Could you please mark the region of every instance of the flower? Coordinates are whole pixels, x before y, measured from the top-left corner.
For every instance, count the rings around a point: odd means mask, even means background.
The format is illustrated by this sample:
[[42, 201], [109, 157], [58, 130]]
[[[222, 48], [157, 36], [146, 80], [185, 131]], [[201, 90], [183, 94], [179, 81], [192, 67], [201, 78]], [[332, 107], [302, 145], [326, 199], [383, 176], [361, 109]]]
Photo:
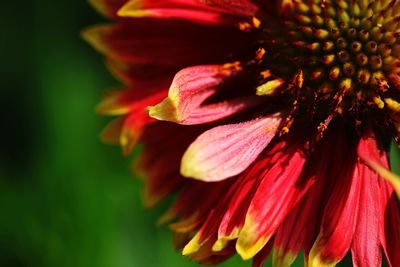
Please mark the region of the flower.
[[134, 165], [134, 172], [142, 174], [145, 182], [144, 200], [147, 205], [153, 205], [173, 192], [179, 192], [173, 207], [159, 220], [170, 223], [176, 247], [193, 260], [209, 264], [218, 263], [237, 253], [245, 260], [253, 258], [253, 266], [261, 266], [272, 250], [274, 266], [290, 266], [300, 250], [304, 251], [306, 266], [335, 266], [350, 251], [355, 266], [380, 266], [383, 252], [390, 266], [400, 266], [400, 211], [396, 196], [400, 191], [399, 178], [390, 171], [387, 152], [391, 139], [400, 142], [400, 2], [396, 0], [284, 0], [278, 1], [241, 0], [93, 0], [94, 7], [114, 20], [114, 24], [94, 27], [85, 31], [84, 37], [106, 57], [109, 68], [125, 85], [125, 89], [108, 92], [98, 108], [99, 114], [119, 116], [102, 132], [103, 139], [112, 143], [119, 143], [128, 155], [138, 142], [144, 146]]

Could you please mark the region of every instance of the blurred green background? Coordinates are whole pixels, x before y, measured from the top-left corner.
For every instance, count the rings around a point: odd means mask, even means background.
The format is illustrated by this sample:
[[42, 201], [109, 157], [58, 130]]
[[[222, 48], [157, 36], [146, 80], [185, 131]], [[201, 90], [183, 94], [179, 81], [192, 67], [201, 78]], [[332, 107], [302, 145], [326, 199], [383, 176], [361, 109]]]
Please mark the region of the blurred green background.
[[[37, 267], [129, 267], [198, 266], [174, 251], [171, 241], [171, 235], [165, 227], [156, 226], [155, 221], [165, 207], [146, 210], [142, 208], [140, 197], [141, 183], [129, 174], [129, 160], [122, 157], [119, 148], [105, 145], [99, 141], [98, 134], [108, 120], [95, 115], [94, 107], [100, 100], [102, 90], [119, 84], [109, 74], [105, 68], [101, 57], [80, 38], [79, 33], [83, 27], [104, 21], [84, 0], [36, 0], [20, 2], [5, 1], [1, 4], [0, 15], [1, 94], [0, 101], [2, 120], [0, 135], [0, 203], [1, 209], [0, 232], [0, 266]], [[249, 262], [244, 263], [236, 257], [221, 266], [250, 266]], [[296, 265], [301, 266], [302, 258]]]

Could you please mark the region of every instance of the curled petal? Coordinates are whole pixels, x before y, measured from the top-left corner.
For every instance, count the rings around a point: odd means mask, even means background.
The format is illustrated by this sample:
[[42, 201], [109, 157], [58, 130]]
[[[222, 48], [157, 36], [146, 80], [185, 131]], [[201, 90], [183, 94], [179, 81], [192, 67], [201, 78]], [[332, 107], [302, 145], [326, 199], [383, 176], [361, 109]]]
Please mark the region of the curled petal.
[[148, 108], [149, 115], [154, 118], [161, 120], [170, 121], [186, 125], [206, 123], [218, 120], [229, 116], [250, 107], [260, 103], [261, 100], [255, 96], [236, 98], [217, 103], [203, 104], [206, 100], [218, 92], [222, 90], [222, 86], [227, 78], [236, 74], [240, 71], [240, 65], [236, 64], [213, 65], [190, 67], [182, 70], [176, 75], [168, 92], [168, 97], [158, 104]]
[[222, 180], [240, 173], [248, 167], [253, 162], [269, 143], [275, 135], [281, 120], [281, 114], [276, 114], [270, 117], [266, 117], [257, 119], [243, 123], [220, 126], [212, 129], [204, 133], [191, 144], [182, 159], [181, 170], [182, 175], [209, 182], [213, 182]]

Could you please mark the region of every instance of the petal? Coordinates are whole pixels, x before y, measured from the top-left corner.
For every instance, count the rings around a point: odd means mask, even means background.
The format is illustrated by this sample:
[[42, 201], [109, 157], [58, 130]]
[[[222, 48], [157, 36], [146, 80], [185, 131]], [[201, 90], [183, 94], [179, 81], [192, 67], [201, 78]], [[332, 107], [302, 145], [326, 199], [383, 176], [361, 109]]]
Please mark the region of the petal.
[[138, 111], [145, 113], [146, 107], [155, 103], [159, 102], [167, 93], [167, 83], [162, 81], [158, 81], [157, 83], [145, 83], [137, 84], [137, 88], [133, 88], [118, 90], [112, 90], [105, 93], [103, 101], [99, 104], [96, 109], [99, 114], [104, 115], [113, 116], [120, 115], [124, 115]]
[[[212, 249], [216, 251], [220, 250], [226, 246], [230, 240], [233, 240], [237, 238], [244, 224], [247, 211], [251, 201], [252, 200], [257, 189], [258, 184], [260, 180], [258, 175], [255, 175], [251, 170], [254, 168], [249, 168], [246, 172], [238, 176], [237, 180], [238, 182], [238, 187], [234, 195], [227, 206], [224, 214], [219, 226], [218, 233], [218, 239], [214, 245]], [[253, 164], [257, 165], [257, 161]]]
[[234, 233], [230, 235], [227, 239], [226, 236], [221, 237], [220, 232], [223, 221], [226, 217], [227, 212], [229, 212], [230, 207], [237, 198], [237, 196], [243, 194], [242, 186], [246, 183], [245, 179], [238, 178], [229, 188], [226, 192], [225, 196], [221, 197], [218, 204], [208, 217], [206, 221], [203, 225], [200, 231], [203, 239], [208, 239], [212, 236], [217, 236], [217, 240], [215, 240], [212, 247], [212, 251], [217, 252], [224, 250], [228, 246], [232, 244], [231, 240], [235, 239]]
[[188, 125], [206, 123], [222, 119], [245, 109], [251, 107], [260, 103], [261, 99], [255, 96], [239, 97], [217, 103], [204, 104], [205, 101], [217, 93], [225, 89], [223, 86], [226, 82], [227, 78], [231, 76], [237, 75], [240, 70], [240, 65], [236, 64], [213, 65], [190, 67], [182, 70], [176, 75], [168, 92], [168, 97], [156, 106], [149, 107], [149, 112], [150, 116], [157, 119], [175, 122]]
[[258, 6], [251, 2], [253, 1], [245, 0], [200, 0], [200, 2], [202, 2], [212, 7], [218, 8], [221, 12], [228, 13], [236, 15], [245, 17], [254, 16], [258, 13]]
[[[298, 254], [305, 242], [308, 234], [311, 234], [309, 230], [310, 228], [314, 228], [318, 218], [317, 213], [320, 204], [323, 187], [320, 183], [313, 185], [313, 186], [302, 201], [291, 211], [279, 228], [276, 234], [274, 246], [273, 259], [273, 266], [279, 267], [290, 266], [295, 260]], [[324, 177], [318, 177], [316, 181], [320, 182], [322, 181], [317, 180]]]
[[400, 209], [396, 198], [391, 187], [388, 183], [384, 184], [382, 188], [387, 199], [385, 209], [382, 209], [382, 214], [384, 219], [383, 223], [384, 227], [384, 231], [381, 238], [386, 257], [388, 261], [390, 267], [395, 267], [400, 266], [400, 226]]
[[89, 1], [92, 5], [97, 10], [102, 14], [108, 17], [111, 17], [116, 18], [117, 16], [117, 11], [129, 0], [89, 0]]
[[346, 157], [350, 150], [346, 135], [338, 131], [331, 130], [324, 138], [316, 149], [312, 158], [308, 159], [308, 163], [312, 168], [315, 182], [301, 201], [288, 215], [280, 226], [276, 234], [274, 246], [273, 261], [273, 266], [290, 266], [297, 256], [301, 248], [304, 248], [305, 260], [307, 262], [310, 249], [315, 240], [320, 218], [320, 211], [324, 204], [324, 195], [330, 193], [326, 189], [331, 187], [330, 183], [336, 179], [336, 173], [331, 171], [333, 169], [339, 169], [344, 165]]
[[297, 144], [282, 142], [277, 144], [277, 148], [272, 155], [269, 154], [261, 156], [253, 168], [254, 175], [258, 175], [262, 179], [252, 200], [246, 215], [245, 223], [239, 234], [236, 246], [237, 251], [242, 258], [246, 260], [252, 257], [260, 251], [270, 239], [285, 217], [304, 195], [312, 183], [313, 179], [309, 179], [310, 177], [307, 171], [301, 176], [306, 159], [303, 153], [303, 148], [301, 144]]
[[119, 144], [121, 134], [124, 122], [124, 118], [119, 118], [112, 120], [102, 131], [100, 135], [100, 136], [103, 142], [110, 144]]
[[233, 15], [242, 16], [242, 17], [255, 15], [258, 9], [255, 5], [246, 0], [239, 0], [234, 2], [230, 1], [225, 1], [213, 0], [211, 1], [195, 0], [131, 0], [121, 8], [121, 10], [117, 14], [123, 17], [146, 17], [169, 18], [178, 18], [200, 23], [221, 25], [222, 24], [230, 24], [232, 25], [237, 21]]
[[351, 247], [353, 262], [354, 266], [381, 266], [382, 257], [379, 236], [382, 225], [381, 226], [380, 213], [380, 205], [379, 201], [381, 192], [378, 184], [380, 177], [373, 171], [369, 169], [369, 167], [362, 163], [358, 163], [357, 167], [360, 171], [360, 177], [362, 181], [362, 189], [360, 193], [359, 207], [358, 211], [356, 227], [353, 240]]
[[235, 254], [235, 250], [233, 245], [229, 246], [220, 251], [216, 252], [211, 250], [212, 245], [215, 241], [215, 236], [214, 238], [206, 241], [197, 252], [190, 255], [189, 256], [190, 259], [206, 265], [215, 265], [221, 262], [226, 260]]
[[137, 87], [137, 83], [143, 82], [147, 82], [156, 80], [164, 80], [168, 81], [167, 87], [169, 88], [170, 82], [173, 78], [175, 74], [180, 69], [160, 66], [154, 65], [153, 64], [147, 65], [130, 64], [125, 62], [118, 61], [110, 59], [107, 59], [107, 66], [112, 74], [123, 83], [132, 87]]
[[144, 110], [138, 110], [132, 113], [124, 119], [119, 139], [119, 143], [123, 150], [124, 155], [127, 156], [131, 153], [139, 141], [145, 129], [149, 124], [157, 122], [157, 121], [153, 119], [148, 117]]
[[176, 189], [179, 185], [186, 181], [179, 173], [180, 160], [184, 152], [190, 144], [200, 132], [204, 131], [204, 128], [183, 126], [164, 122], [156, 122], [145, 127], [139, 141], [143, 144], [143, 149], [140, 154], [136, 157], [132, 168], [134, 173], [138, 174], [145, 182], [144, 201], [146, 206], [152, 206], [172, 191]]
[[[186, 245], [183, 251], [183, 254], [191, 254], [196, 252], [200, 249], [210, 240], [214, 240], [211, 249], [213, 253], [217, 253], [223, 251], [228, 247], [233, 245], [234, 249], [234, 242], [228, 242], [236, 237], [226, 238], [226, 236], [221, 236], [219, 232], [224, 221], [226, 218], [227, 213], [231, 212], [232, 203], [238, 203], [237, 199], [246, 194], [243, 189], [248, 183], [248, 179], [243, 176], [241, 176], [236, 179], [226, 180], [221, 183], [227, 184], [226, 189], [219, 194], [213, 196], [216, 198], [214, 200], [215, 204], [211, 206], [211, 209], [207, 209], [207, 217], [202, 224], [200, 229], [193, 239]], [[222, 184], [220, 183], [209, 183], [208, 191], [215, 191], [216, 189], [214, 185]]]
[[[149, 117], [145, 109], [149, 105], [159, 102], [166, 94], [166, 87], [161, 80], [156, 83], [137, 83], [140, 88], [120, 90], [115, 90], [107, 92], [103, 101], [98, 105], [97, 109], [98, 113], [105, 115], [126, 115], [119, 121], [121, 122], [111, 124], [103, 131], [102, 136], [103, 140], [114, 143], [117, 139], [123, 150], [125, 155], [127, 155], [132, 151], [140, 137], [145, 126], [156, 121], [155, 119]], [[146, 87], [146, 91], [142, 89]], [[116, 134], [120, 134], [117, 138]]]
[[367, 158], [362, 158], [367, 165], [382, 177], [389, 181], [394, 189], [398, 197], [400, 198], [400, 177], [383, 166], [374, 161], [372, 161]]
[[382, 177], [389, 181], [393, 187], [398, 197], [400, 198], [400, 177], [394, 173], [389, 170], [387, 164], [385, 164], [385, 160], [382, 160], [382, 157], [387, 157], [383, 149], [379, 148], [377, 143], [376, 138], [372, 133], [370, 133], [362, 138], [362, 143], [359, 147], [358, 152], [359, 157], [373, 170], [379, 174]]
[[[364, 222], [364, 235], [360, 236], [364, 238], [364, 244], [359, 244], [360, 256], [352, 261], [358, 262], [368, 261], [367, 266], [379, 265], [374, 263], [374, 259], [378, 264], [377, 254], [379, 256], [380, 251], [377, 252], [375, 236], [376, 226], [377, 222], [375, 217], [379, 218], [378, 225], [379, 229], [380, 241], [385, 252], [389, 266], [400, 266], [400, 254], [397, 252], [400, 251], [400, 212], [392, 185], [386, 180], [379, 179], [377, 185], [372, 184], [364, 186], [366, 194], [369, 198], [370, 203], [366, 203], [364, 210], [360, 210], [360, 214], [361, 218], [368, 219], [368, 222]], [[387, 176], [389, 166], [387, 152], [378, 145], [377, 139], [373, 133], [370, 132], [361, 139], [358, 150], [358, 154], [365, 164], [365, 182], [376, 183], [376, 177], [385, 175]], [[367, 169], [368, 166], [373, 170]], [[380, 206], [376, 207], [377, 203]], [[374, 188], [376, 192], [372, 191]], [[373, 244], [376, 246], [371, 246]], [[368, 251], [363, 250], [368, 249]]]
[[267, 259], [272, 249], [274, 241], [272, 238], [263, 248], [260, 252], [256, 254], [254, 258], [252, 263], [252, 267], [263, 267], [264, 263]]
[[356, 226], [357, 216], [357, 212], [359, 205], [359, 199], [361, 187], [361, 174], [360, 165], [356, 165], [356, 155], [355, 151], [350, 151], [345, 157], [345, 165], [340, 168], [331, 170], [334, 173], [332, 177], [336, 177], [332, 191], [329, 195], [329, 199], [324, 209], [324, 213], [322, 219], [320, 232], [311, 250], [308, 263], [310, 267], [325, 266], [333, 266], [345, 256], [350, 247]]
[[181, 171], [182, 175], [208, 182], [213, 181], [213, 182], [222, 180], [240, 173], [246, 169], [258, 156], [270, 142], [275, 135], [281, 120], [281, 114], [276, 114], [272, 116], [257, 119], [243, 123], [227, 125], [216, 127], [204, 133], [195, 140], [190, 146], [182, 158]]
[[159, 66], [176, 68], [204, 64], [216, 64], [228, 61], [234, 58], [240, 59], [243, 58], [252, 52], [250, 43], [254, 36], [238, 31], [234, 28], [220, 27], [213, 27], [189, 23], [184, 21], [168, 20], [162, 22], [154, 19], [135, 19], [137, 20], [127, 21], [113, 25], [101, 25], [92, 27], [85, 30], [82, 34], [84, 39], [100, 52], [113, 60], [123, 61], [127, 63], [138, 65], [152, 65], [156, 64]]

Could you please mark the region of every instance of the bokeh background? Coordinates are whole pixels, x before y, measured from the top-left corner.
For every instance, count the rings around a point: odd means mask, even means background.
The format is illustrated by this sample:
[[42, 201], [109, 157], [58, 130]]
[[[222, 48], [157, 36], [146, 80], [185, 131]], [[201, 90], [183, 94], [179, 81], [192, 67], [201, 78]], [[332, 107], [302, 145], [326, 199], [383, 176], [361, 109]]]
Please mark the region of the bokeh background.
[[[148, 267], [199, 266], [175, 252], [171, 243], [171, 235], [166, 227], [157, 226], [155, 222], [167, 205], [148, 210], [142, 208], [140, 197], [141, 183], [129, 173], [129, 160], [122, 157], [119, 148], [105, 145], [99, 141], [98, 134], [108, 120], [95, 115], [94, 109], [105, 89], [118, 85], [105, 68], [101, 57], [82, 40], [79, 34], [82, 28], [104, 21], [84, 0], [30, 0], [24, 1], [3, 1], [0, 10], [0, 57], [1, 61], [0, 84], [0, 107], [1, 113], [0, 136], [0, 267]], [[221, 266], [251, 266], [249, 262], [244, 263], [236, 257]], [[295, 266], [302, 266], [301, 256]], [[348, 259], [342, 266], [350, 266]]]

